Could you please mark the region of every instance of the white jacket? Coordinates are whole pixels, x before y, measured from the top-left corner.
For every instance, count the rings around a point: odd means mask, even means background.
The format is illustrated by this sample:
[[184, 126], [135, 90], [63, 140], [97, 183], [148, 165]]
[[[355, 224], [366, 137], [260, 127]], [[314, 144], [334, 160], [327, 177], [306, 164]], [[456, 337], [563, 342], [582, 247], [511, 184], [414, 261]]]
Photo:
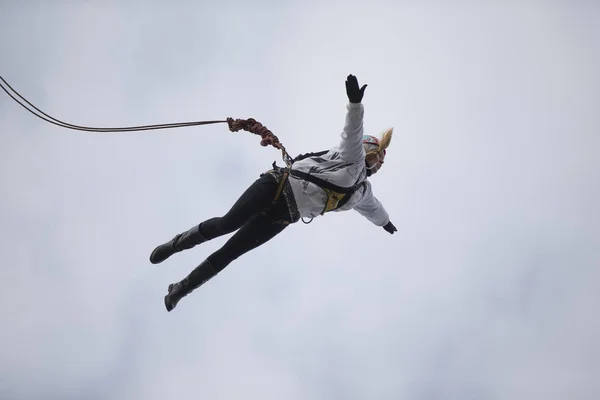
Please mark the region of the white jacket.
[[[363, 122], [364, 108], [362, 103], [348, 103], [345, 125], [338, 146], [332, 148], [324, 155], [310, 157], [297, 161], [293, 164], [292, 169], [305, 172], [342, 187], [350, 187], [357, 183], [365, 182], [350, 198], [347, 203], [334, 211], [343, 211], [354, 209], [374, 224], [378, 226], [385, 226], [389, 221], [389, 215], [379, 200], [373, 195], [371, 185], [367, 178], [365, 162], [365, 151], [362, 144], [363, 134]], [[323, 189], [311, 182], [290, 175], [289, 180], [293, 193], [300, 217], [305, 218], [315, 218], [321, 214], [326, 204], [327, 195]]]

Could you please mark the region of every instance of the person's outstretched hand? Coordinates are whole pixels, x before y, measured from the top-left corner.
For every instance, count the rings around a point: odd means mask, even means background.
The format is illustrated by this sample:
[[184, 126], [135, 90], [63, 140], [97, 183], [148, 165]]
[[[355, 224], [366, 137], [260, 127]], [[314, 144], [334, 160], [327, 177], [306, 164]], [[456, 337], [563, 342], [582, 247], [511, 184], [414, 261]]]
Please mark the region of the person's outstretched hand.
[[354, 75], [350, 74], [347, 78], [346, 83], [345, 81], [347, 95], [350, 102], [353, 103], [360, 103], [364, 95], [364, 92], [368, 84], [366, 84], [359, 88], [358, 80]]
[[393, 225], [391, 221], [389, 221], [383, 228], [388, 232], [391, 234], [392, 234], [397, 231], [396, 227]]

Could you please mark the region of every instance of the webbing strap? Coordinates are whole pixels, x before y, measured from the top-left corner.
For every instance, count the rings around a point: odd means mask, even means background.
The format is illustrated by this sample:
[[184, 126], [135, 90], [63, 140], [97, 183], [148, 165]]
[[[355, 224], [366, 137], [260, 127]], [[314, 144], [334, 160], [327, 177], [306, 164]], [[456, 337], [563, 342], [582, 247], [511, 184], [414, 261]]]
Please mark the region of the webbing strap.
[[308, 181], [314, 183], [319, 186], [338, 193], [346, 194], [350, 194], [357, 190], [359, 186], [358, 182], [351, 187], [342, 187], [329, 182], [310, 174], [305, 172], [291, 169], [290, 173], [291, 175]]

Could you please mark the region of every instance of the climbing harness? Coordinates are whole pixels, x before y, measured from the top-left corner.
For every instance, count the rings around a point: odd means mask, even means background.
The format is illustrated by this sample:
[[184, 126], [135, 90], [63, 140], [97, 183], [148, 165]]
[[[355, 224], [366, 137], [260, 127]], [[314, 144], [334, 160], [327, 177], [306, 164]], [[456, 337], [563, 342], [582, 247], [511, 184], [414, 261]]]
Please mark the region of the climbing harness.
[[346, 204], [349, 199], [364, 183], [359, 180], [351, 187], [342, 187], [334, 184], [310, 174], [302, 171], [292, 170], [291, 175], [298, 178], [311, 182], [322, 188], [327, 195], [327, 199], [326, 204], [321, 213], [321, 215], [339, 208]]

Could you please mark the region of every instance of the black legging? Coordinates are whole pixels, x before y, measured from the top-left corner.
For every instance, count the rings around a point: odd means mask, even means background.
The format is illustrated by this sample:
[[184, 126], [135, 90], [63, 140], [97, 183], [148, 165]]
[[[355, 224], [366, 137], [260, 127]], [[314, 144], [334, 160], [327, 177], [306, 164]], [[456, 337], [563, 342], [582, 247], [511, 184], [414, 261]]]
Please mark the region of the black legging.
[[224, 216], [212, 218], [200, 223], [200, 232], [209, 240], [238, 230], [223, 246], [208, 257], [209, 261], [216, 270], [220, 271], [233, 261], [243, 254], [267, 242], [286, 228], [290, 218], [283, 192], [274, 206], [272, 202], [276, 194], [279, 184], [272, 175], [264, 174], [247, 189]]

